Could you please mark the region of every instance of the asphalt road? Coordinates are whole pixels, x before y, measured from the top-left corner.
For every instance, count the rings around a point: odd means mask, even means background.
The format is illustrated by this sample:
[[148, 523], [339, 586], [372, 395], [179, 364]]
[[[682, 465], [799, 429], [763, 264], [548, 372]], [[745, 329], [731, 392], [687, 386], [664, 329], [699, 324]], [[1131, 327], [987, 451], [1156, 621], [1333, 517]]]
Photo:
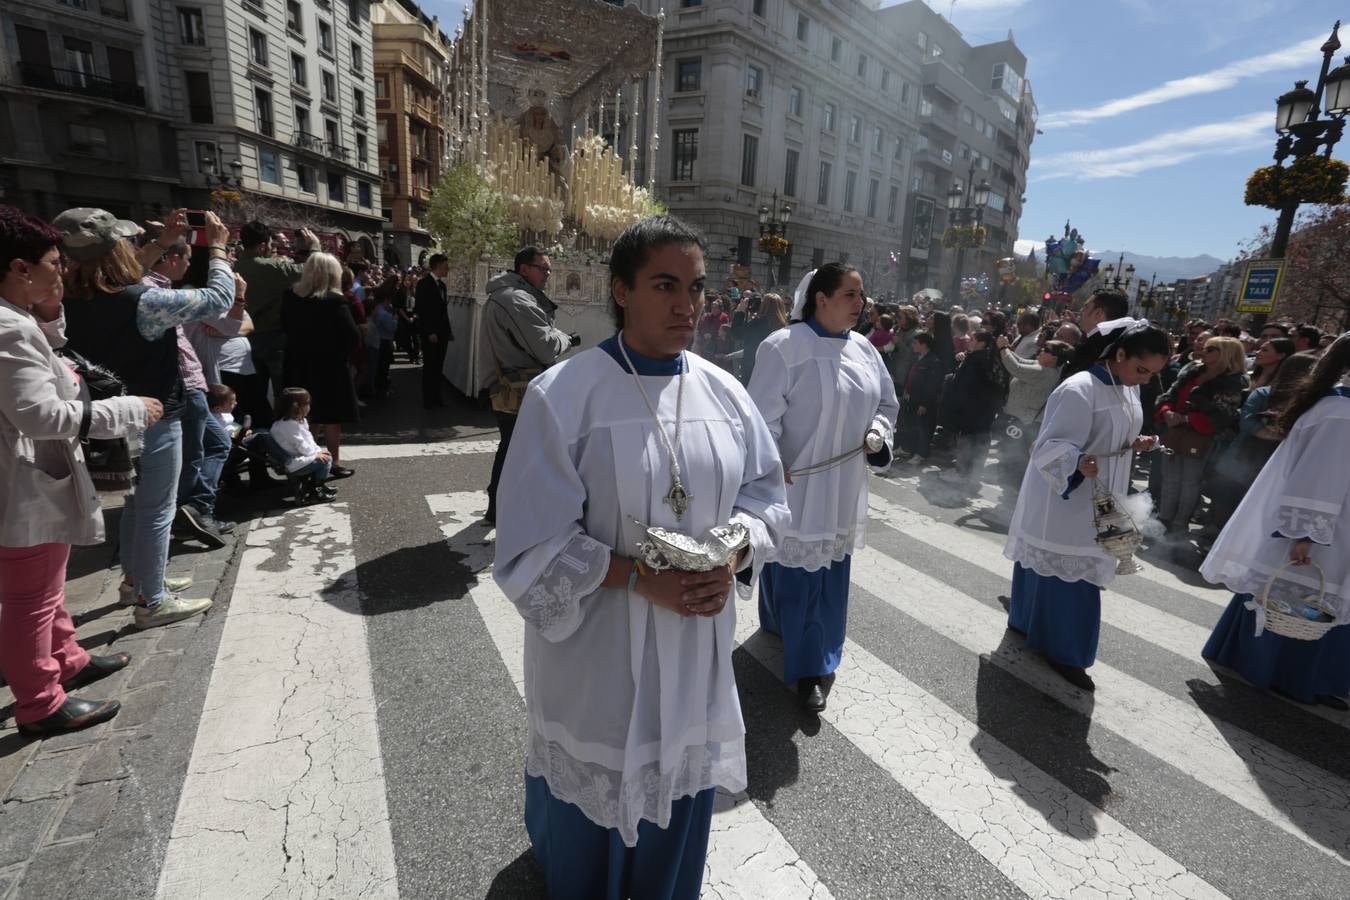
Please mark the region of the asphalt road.
[[[715, 821], [705, 896], [795, 898], [1185, 896], [1345, 898], [1350, 887], [1350, 716], [1292, 705], [1209, 668], [1198, 651], [1228, 598], [1190, 573], [1157, 563], [1106, 594], [1095, 698], [1068, 687], [1002, 626], [1011, 565], [1000, 560], [1001, 537], [931, 475], [875, 479], [867, 549], [854, 557], [848, 647], [825, 716], [804, 715], [779, 677], [777, 645], [758, 631], [753, 597], [739, 602], [735, 665], [747, 730], [749, 795], [724, 798]], [[123, 826], [108, 832], [104, 867], [78, 882], [109, 896], [515, 898], [544, 896], [522, 824], [524, 727], [519, 654], [523, 623], [490, 581], [491, 534], [479, 523], [495, 435], [489, 414], [461, 403], [426, 414], [418, 407], [414, 371], [399, 370], [398, 396], [349, 437], [347, 463], [357, 470], [332, 505], [258, 512], [227, 602], [212, 613], [210, 637], [196, 641], [158, 750], [157, 786], [124, 794]]]

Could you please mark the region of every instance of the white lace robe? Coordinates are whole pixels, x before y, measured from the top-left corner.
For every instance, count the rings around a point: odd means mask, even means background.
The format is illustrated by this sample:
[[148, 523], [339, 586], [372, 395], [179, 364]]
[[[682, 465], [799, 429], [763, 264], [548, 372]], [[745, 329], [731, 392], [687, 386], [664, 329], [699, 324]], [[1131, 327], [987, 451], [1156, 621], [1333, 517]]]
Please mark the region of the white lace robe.
[[[899, 407], [893, 382], [881, 355], [865, 337], [851, 331], [845, 339], [820, 336], [805, 322], [771, 333], [761, 344], [748, 390], [778, 444], [781, 457], [790, 470], [821, 462], [861, 446], [868, 430], [877, 429], [890, 447]], [[782, 565], [812, 571], [826, 568], [865, 545], [868, 464], [861, 454], [834, 468], [794, 478], [786, 490], [793, 518], [772, 560]]]
[[1086, 479], [1064, 498], [1083, 455], [1097, 455], [1100, 481], [1119, 497], [1127, 495], [1133, 453], [1106, 456], [1130, 447], [1142, 429], [1143, 417], [1138, 388], [1113, 385], [1100, 381], [1091, 370], [1072, 375], [1049, 396], [1042, 425], [1020, 488], [1004, 552], [1005, 556], [1040, 575], [1071, 581], [1085, 580], [1101, 588], [1115, 577], [1116, 562], [1096, 545], [1092, 504], [1093, 482]]
[[[617, 829], [627, 845], [635, 846], [640, 819], [667, 827], [672, 801], [714, 786], [737, 792], [746, 788], [744, 729], [731, 663], [736, 610], [732, 601], [715, 617], [682, 617], [626, 590], [600, 588], [613, 551], [633, 557], [644, 534], [638, 521], [697, 534], [730, 521], [746, 523], [751, 533], [753, 565], [759, 566], [788, 519], [779, 459], [770, 433], [741, 385], [729, 374], [690, 353], [683, 400], [681, 455], [684, 485], [693, 498], [682, 523], [662, 500], [671, 486], [667, 454], [633, 378], [599, 347], [549, 370], [530, 384], [513, 436], [499, 490], [495, 579], [526, 621], [525, 688], [529, 732], [526, 771], [545, 778], [554, 797], [577, 805], [596, 824]], [[678, 377], [643, 376], [643, 383], [669, 434], [674, 430]]]
[[[1214, 544], [1200, 571], [1209, 582], [1222, 584], [1237, 593], [1260, 594], [1272, 574], [1288, 559], [1291, 539], [1309, 538], [1313, 543], [1311, 558], [1322, 567], [1326, 577], [1326, 595], [1342, 618], [1350, 618], [1350, 448], [1350, 389], [1342, 387], [1343, 395], [1325, 397], [1299, 419], [1262, 470]], [[1318, 592], [1318, 575], [1311, 566], [1286, 568], [1272, 584], [1272, 595], [1284, 601], [1299, 601]]]

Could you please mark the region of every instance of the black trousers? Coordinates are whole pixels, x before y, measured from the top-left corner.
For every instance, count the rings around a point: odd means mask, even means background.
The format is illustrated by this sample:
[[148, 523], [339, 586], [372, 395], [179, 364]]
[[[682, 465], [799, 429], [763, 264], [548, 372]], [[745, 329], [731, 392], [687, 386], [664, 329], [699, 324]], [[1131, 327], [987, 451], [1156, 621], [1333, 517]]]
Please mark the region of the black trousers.
[[508, 451], [511, 438], [517, 419], [517, 415], [495, 411], [494, 414], [500, 434], [500, 442], [494, 457], [490, 483], [488, 487], [488, 506], [487, 517], [495, 521], [496, 513], [496, 496], [505, 459]]
[[447, 346], [447, 340], [443, 337], [434, 343], [424, 335], [421, 339], [423, 361], [422, 366], [422, 399], [424, 408], [440, 405], [442, 401], [441, 394], [441, 387], [443, 379], [443, 369]]

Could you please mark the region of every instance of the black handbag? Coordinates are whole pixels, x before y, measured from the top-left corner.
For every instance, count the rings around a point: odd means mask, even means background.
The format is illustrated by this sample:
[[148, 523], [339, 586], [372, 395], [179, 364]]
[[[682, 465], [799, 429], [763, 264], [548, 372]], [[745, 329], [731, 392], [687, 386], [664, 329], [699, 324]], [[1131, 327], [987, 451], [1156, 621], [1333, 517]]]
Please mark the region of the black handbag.
[[135, 483], [135, 471], [128, 441], [123, 437], [109, 439], [88, 437], [92, 416], [92, 402], [126, 395], [125, 385], [115, 373], [90, 361], [69, 347], [64, 347], [56, 351], [66, 362], [75, 374], [79, 383], [83, 412], [79, 436], [87, 468], [96, 489], [100, 493], [123, 494], [133, 490]]

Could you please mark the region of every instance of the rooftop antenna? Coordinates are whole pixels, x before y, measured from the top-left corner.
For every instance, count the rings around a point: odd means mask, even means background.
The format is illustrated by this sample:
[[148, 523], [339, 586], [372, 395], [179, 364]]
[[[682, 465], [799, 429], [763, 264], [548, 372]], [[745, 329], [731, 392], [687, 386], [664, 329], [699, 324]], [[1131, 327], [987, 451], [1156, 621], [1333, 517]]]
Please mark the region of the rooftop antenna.
[[957, 0], [951, 0], [949, 7], [949, 16], [948, 14], [949, 23], [954, 23], [954, 8], [956, 4]]

